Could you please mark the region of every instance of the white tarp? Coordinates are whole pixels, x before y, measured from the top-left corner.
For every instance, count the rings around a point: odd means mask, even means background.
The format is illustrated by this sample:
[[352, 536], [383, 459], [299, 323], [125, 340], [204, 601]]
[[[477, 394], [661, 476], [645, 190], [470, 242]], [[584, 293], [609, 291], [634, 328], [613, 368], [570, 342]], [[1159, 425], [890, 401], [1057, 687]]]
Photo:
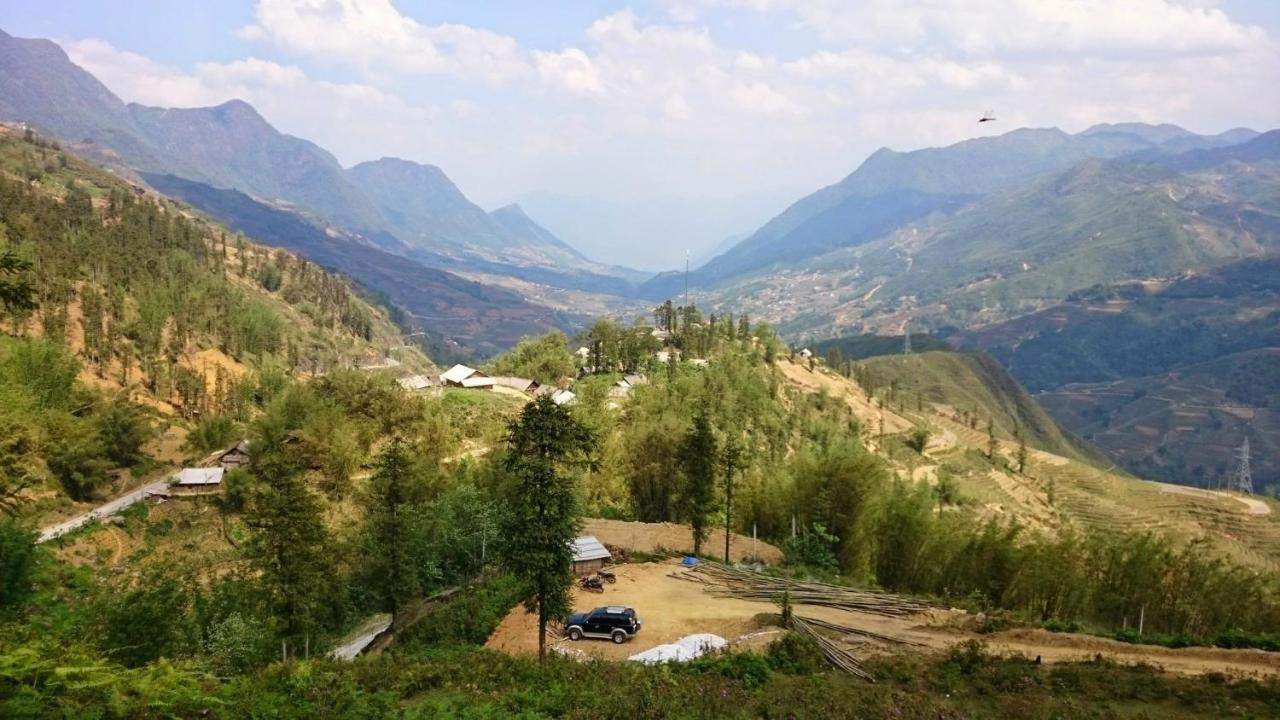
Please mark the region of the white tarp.
[[650, 664], [669, 662], [686, 662], [707, 653], [724, 648], [729, 644], [723, 637], [708, 633], [701, 633], [682, 637], [674, 643], [660, 645], [630, 657], [629, 660]]

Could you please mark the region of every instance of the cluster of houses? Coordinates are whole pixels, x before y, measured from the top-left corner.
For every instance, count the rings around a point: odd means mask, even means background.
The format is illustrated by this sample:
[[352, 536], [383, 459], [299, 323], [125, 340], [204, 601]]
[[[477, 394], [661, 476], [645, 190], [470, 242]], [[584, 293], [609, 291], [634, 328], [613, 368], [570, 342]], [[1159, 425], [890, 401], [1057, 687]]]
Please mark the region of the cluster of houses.
[[492, 390], [496, 388], [506, 388], [534, 397], [549, 395], [553, 401], [560, 405], [571, 404], [576, 398], [575, 394], [568, 390], [541, 384], [533, 379], [510, 376], [491, 376], [479, 370], [460, 364], [456, 364], [440, 375], [438, 381], [424, 375], [413, 375], [401, 378], [397, 382], [406, 390], [412, 392], [421, 392], [448, 387], [452, 387], [481, 390]]
[[242, 440], [209, 458], [209, 466], [185, 468], [174, 475], [170, 483], [169, 494], [173, 496], [197, 496], [217, 494], [221, 492], [223, 479], [226, 472], [247, 464], [250, 459], [248, 440]]

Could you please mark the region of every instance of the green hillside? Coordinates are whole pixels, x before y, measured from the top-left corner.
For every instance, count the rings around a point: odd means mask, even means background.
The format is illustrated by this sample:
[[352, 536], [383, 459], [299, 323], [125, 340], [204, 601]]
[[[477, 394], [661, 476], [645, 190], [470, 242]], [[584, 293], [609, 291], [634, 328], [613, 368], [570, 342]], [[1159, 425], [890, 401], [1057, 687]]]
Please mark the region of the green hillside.
[[986, 354], [933, 351], [905, 356], [901, 355], [870, 358], [862, 366], [869, 373], [876, 387], [885, 388], [892, 386], [908, 407], [919, 397], [925, 402], [946, 405], [958, 412], [978, 417], [977, 429], [985, 430], [987, 421], [992, 421], [997, 438], [1011, 439], [1020, 435], [1026, 439], [1028, 445], [1052, 453], [1106, 467], [1109, 463], [1100, 452], [1061, 429], [1051, 416], [1031, 397], [995, 359]]
[[[820, 357], [826, 358], [834, 350], [838, 351], [841, 358], [846, 361], [859, 360], [878, 356], [902, 354], [905, 346], [903, 336], [861, 334], [819, 341], [812, 346], [813, 352]], [[945, 351], [952, 349], [946, 342], [922, 333], [912, 333], [911, 338], [912, 349], [916, 352]]]

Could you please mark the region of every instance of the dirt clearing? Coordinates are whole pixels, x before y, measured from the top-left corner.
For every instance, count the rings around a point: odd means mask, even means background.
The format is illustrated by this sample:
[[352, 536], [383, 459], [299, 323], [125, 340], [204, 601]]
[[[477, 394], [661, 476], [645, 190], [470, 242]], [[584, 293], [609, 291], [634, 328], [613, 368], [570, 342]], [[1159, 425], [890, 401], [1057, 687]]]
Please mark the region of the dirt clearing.
[[[917, 643], [925, 647], [911, 648], [869, 639], [852, 639], [845, 641], [858, 656], [894, 652], [943, 652], [955, 643], [977, 638], [986, 642], [990, 652], [1007, 655], [1019, 654], [1048, 663], [1090, 660], [1100, 655], [1125, 664], [1145, 663], [1187, 676], [1219, 671], [1234, 675], [1280, 675], [1280, 653], [1209, 648], [1172, 649], [1126, 643], [1090, 636], [1021, 628], [981, 636], [965, 629], [974, 619], [962, 610], [932, 609], [904, 617], [889, 617], [825, 607], [796, 604], [795, 614]], [[616, 567], [617, 584], [605, 584], [605, 593], [572, 592], [575, 612], [607, 605], [634, 607], [643, 624], [637, 637], [621, 645], [599, 640], [571, 641], [560, 636], [560, 627], [549, 627], [548, 647], [581, 659], [620, 660], [694, 633], [713, 633], [728, 640], [731, 648], [761, 650], [781, 634], [780, 628], [766, 623], [778, 610], [772, 602], [721, 597], [705, 592], [704, 585], [675, 577], [686, 571], [676, 560], [657, 563], [627, 564]], [[537, 618], [518, 607], [503, 620], [487, 642], [487, 647], [514, 654], [534, 654], [537, 650]]]

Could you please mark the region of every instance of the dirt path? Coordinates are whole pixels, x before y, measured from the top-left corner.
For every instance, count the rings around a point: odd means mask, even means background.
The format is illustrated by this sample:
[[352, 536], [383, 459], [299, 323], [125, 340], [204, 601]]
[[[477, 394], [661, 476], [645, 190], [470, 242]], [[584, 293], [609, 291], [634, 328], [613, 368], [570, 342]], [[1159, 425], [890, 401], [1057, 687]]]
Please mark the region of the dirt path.
[[889, 409], [877, 407], [869, 400], [857, 385], [842, 377], [830, 373], [822, 369], [809, 370], [807, 366], [783, 359], [775, 364], [791, 384], [806, 392], [815, 393], [823, 389], [833, 398], [843, 399], [863, 426], [875, 432], [880, 432], [883, 419], [883, 431], [887, 434], [903, 432], [912, 429], [914, 423]]
[[[1175, 649], [1126, 643], [1090, 636], [1021, 628], [981, 636], [964, 629], [974, 619], [963, 611], [935, 609], [900, 618], [797, 604], [795, 614], [912, 641], [924, 645], [909, 652], [944, 652], [956, 643], [980, 638], [993, 653], [1008, 655], [1019, 654], [1048, 663], [1088, 660], [1100, 655], [1125, 664], [1147, 663], [1187, 676], [1219, 671], [1236, 675], [1280, 675], [1280, 653], [1210, 648]], [[777, 629], [764, 621], [778, 610], [772, 602], [719, 597], [706, 592], [702, 584], [678, 578], [685, 571], [677, 562], [630, 564], [617, 567], [618, 582], [599, 594], [573, 590], [573, 606], [578, 612], [609, 604], [634, 607], [644, 626], [639, 635], [621, 646], [605, 641], [570, 641], [553, 630], [547, 642], [552, 649], [582, 659], [622, 660], [650, 648], [696, 633], [715, 633], [737, 648], [759, 650], [777, 638]], [[488, 647], [515, 654], [531, 654], [537, 651], [536, 617], [517, 607], [503, 620], [487, 642]], [[870, 640], [853, 641], [857, 653], [868, 654], [904, 651], [901, 646]]]
[[1245, 506], [1244, 512], [1250, 515], [1262, 516], [1271, 515], [1271, 509], [1269, 505], [1260, 499], [1198, 488], [1159, 482], [1154, 482], [1163, 493], [1178, 494], [1215, 500], [1224, 498], [1240, 502]]

